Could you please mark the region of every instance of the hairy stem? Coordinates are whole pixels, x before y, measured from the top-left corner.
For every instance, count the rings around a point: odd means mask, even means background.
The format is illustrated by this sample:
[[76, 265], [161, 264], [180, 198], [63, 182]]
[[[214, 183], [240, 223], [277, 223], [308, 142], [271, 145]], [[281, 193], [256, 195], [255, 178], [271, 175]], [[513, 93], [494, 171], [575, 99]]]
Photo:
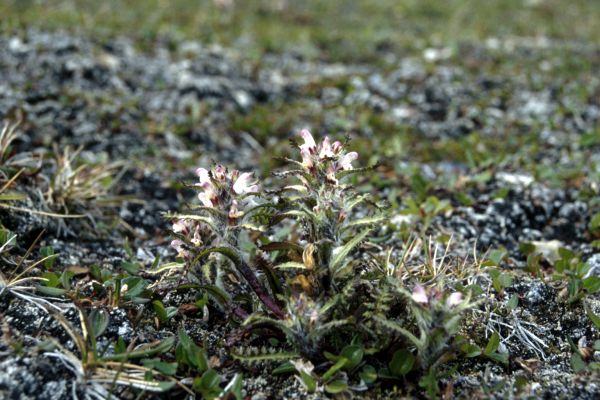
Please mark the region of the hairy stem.
[[272, 297], [266, 292], [253, 272], [249, 266], [243, 261], [236, 264], [238, 270], [242, 275], [262, 302], [276, 317], [280, 319], [284, 319], [284, 313]]

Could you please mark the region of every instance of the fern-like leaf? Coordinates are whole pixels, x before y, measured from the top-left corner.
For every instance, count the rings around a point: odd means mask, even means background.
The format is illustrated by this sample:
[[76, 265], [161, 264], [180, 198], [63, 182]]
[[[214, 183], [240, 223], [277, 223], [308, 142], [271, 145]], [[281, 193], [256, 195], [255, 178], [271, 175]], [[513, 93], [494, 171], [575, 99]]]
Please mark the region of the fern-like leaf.
[[261, 348], [252, 347], [246, 348], [239, 348], [230, 353], [233, 358], [247, 364], [253, 364], [263, 362], [279, 362], [288, 360], [299, 357], [299, 354], [295, 352], [284, 351], [263, 347]]
[[333, 257], [330, 263], [329, 267], [333, 274], [345, 264], [344, 261], [353, 249], [364, 240], [366, 236], [370, 233], [370, 230], [365, 230], [355, 236], [349, 241], [340, 249], [336, 253]]

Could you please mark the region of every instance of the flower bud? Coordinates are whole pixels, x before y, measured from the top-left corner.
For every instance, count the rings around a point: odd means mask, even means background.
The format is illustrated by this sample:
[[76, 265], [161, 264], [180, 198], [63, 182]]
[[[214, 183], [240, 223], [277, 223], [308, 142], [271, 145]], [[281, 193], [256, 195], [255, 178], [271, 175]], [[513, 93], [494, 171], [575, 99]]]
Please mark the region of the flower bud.
[[428, 304], [429, 300], [427, 294], [425, 290], [422, 286], [417, 284], [414, 288], [412, 294], [412, 298], [414, 302], [421, 304]]

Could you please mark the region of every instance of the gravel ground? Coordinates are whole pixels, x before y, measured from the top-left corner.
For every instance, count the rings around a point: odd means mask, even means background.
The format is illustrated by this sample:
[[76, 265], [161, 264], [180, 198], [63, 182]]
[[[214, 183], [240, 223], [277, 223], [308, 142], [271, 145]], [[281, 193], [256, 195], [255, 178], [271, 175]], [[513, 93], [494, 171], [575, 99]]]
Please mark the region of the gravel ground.
[[[457, 48], [425, 49], [422, 54], [404, 57], [383, 53], [381, 65], [341, 65], [306, 60], [292, 54], [267, 55], [257, 64], [230, 50], [187, 41], [174, 46], [157, 42], [153, 53], [141, 53], [126, 39], [98, 43], [86, 37], [29, 30], [18, 36], [0, 36], [0, 120], [22, 114], [21, 136], [14, 144], [13, 153], [30, 152], [51, 160], [58, 149], [83, 147], [80, 157], [90, 163], [123, 162], [122, 175], [111, 189], [108, 202], [91, 202], [93, 219], [67, 220], [1, 208], [0, 220], [7, 229], [18, 234], [17, 255], [21, 257], [42, 231], [41, 246], [51, 246], [59, 256], [53, 269], [88, 269], [95, 264], [117, 272], [123, 261], [133, 259], [149, 268], [156, 254], [173, 261], [167, 222], [160, 213], [179, 209], [191, 196], [180, 184], [191, 179], [194, 168], [215, 161], [264, 172], [277, 164], [264, 158], [285, 154], [285, 142], [304, 126], [335, 136], [350, 135], [364, 162], [377, 161], [382, 182], [364, 185], [393, 203], [390, 229], [399, 232], [403, 221], [434, 236], [452, 236], [450, 259], [501, 248], [507, 252], [500, 266], [514, 276], [514, 282], [495, 301], [500, 304], [516, 293], [521, 301], [517, 309], [493, 320], [506, 339], [511, 363], [505, 368], [483, 358], [456, 364], [456, 373], [445, 382], [456, 397], [501, 398], [599, 398], [600, 388], [595, 372], [573, 372], [569, 339], [587, 349], [600, 337], [581, 304], [567, 305], [564, 300], [565, 281], [540, 280], [529, 275], [522, 243], [533, 243], [545, 252], [541, 268], [549, 271], [558, 246], [577, 251], [600, 276], [600, 250], [593, 243], [599, 233], [590, 228], [590, 220], [599, 211], [600, 143], [600, 48], [586, 44], [525, 41], [494, 41], [481, 45], [466, 44]], [[85, 393], [66, 365], [43, 354], [38, 343], [51, 336], [68, 349], [75, 349], [57, 322], [39, 308], [4, 293], [0, 305], [3, 339], [0, 343], [0, 398], [60, 399]], [[196, 315], [178, 314], [172, 322], [158, 329], [147, 306], [111, 310], [110, 323], [102, 338], [107, 343], [120, 337], [146, 342], [165, 337], [182, 325], [218, 359], [224, 376], [243, 369], [248, 399], [309, 397], [294, 378], [272, 378], [267, 369], [242, 367], [229, 359], [223, 345], [230, 333], [218, 321], [217, 310], [209, 324]], [[44, 166], [41, 172], [23, 175], [17, 187], [30, 196], [16, 205], [46, 212], [59, 212], [40, 192], [53, 168]], [[419, 200], [431, 195], [448, 202], [448, 209], [433, 216], [428, 227], [416, 216], [400, 215], [410, 197]], [[475, 313], [464, 328], [485, 343], [485, 330]], [[544, 343], [535, 347], [512, 333], [519, 325]], [[391, 387], [356, 397], [397, 398]], [[181, 294], [165, 298], [165, 305], [180, 306], [190, 301]], [[90, 278], [75, 274], [76, 287], [92, 292]], [[600, 312], [597, 294], [585, 299], [591, 311]], [[6, 274], [14, 268], [10, 260], [2, 258], [2, 272]], [[570, 59], [586, 60], [586, 68], [576, 69]], [[600, 352], [592, 351], [589, 359], [600, 361]], [[127, 253], [126, 238], [134, 254]]]

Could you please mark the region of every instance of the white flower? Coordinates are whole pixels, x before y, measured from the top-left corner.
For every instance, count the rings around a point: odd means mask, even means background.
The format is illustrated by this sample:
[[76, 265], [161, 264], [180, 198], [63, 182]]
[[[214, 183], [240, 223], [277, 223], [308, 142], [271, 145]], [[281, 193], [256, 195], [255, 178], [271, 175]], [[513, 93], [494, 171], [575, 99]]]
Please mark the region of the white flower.
[[311, 374], [314, 369], [314, 365], [309, 361], [304, 361], [303, 359], [299, 359], [297, 360], [290, 360], [290, 362], [295, 368], [298, 372], [303, 372], [309, 375]]
[[234, 220], [242, 216], [242, 213], [238, 211], [238, 202], [234, 199], [232, 202], [229, 212], [228, 217], [232, 220]]
[[171, 243], [171, 247], [173, 247], [178, 253], [178, 257], [187, 257], [189, 256], [189, 252], [183, 248], [184, 244], [181, 240], [173, 240]]
[[300, 153], [301, 151], [302, 161], [302, 165], [309, 169], [313, 167], [314, 165], [311, 154], [309, 150], [305, 148], [301, 148]]
[[304, 149], [309, 150], [307, 151], [311, 153], [315, 151], [316, 151], [316, 143], [311, 133], [306, 129], [302, 129], [300, 133], [300, 135], [304, 140], [306, 142], [302, 145], [300, 145], [300, 150]]
[[351, 163], [358, 158], [358, 153], [356, 152], [350, 152], [341, 157], [340, 161], [339, 162], [341, 169], [346, 170], [350, 170], [353, 168]]
[[240, 194], [256, 192], [259, 190], [259, 186], [256, 181], [252, 181], [253, 178], [252, 173], [247, 172], [241, 174], [236, 180], [233, 186], [233, 190], [236, 194]]
[[226, 177], [226, 169], [223, 165], [219, 164], [218, 163], [215, 167], [214, 171], [216, 179], [221, 180], [219, 181], [224, 181]]
[[328, 182], [333, 183], [331, 184], [336, 185], [339, 183], [335, 175], [335, 171], [336, 172], [332, 165], [330, 165], [327, 170], [326, 178]]
[[211, 183], [210, 175], [208, 170], [204, 168], [200, 168], [196, 169], [196, 174], [199, 178], [199, 184], [196, 185], [198, 186], [205, 187], [206, 185], [210, 185]]
[[329, 137], [325, 136], [325, 137], [322, 142], [320, 147], [319, 158], [321, 159], [330, 158], [334, 156], [334, 152], [332, 150], [332, 146], [331, 146]]
[[189, 228], [189, 222], [183, 219], [181, 219], [179, 220], [173, 224], [172, 228], [173, 232], [178, 233], [187, 232]]
[[418, 285], [416, 285], [413, 290], [412, 294], [412, 298], [414, 302], [421, 304], [428, 304], [429, 301], [425, 290], [422, 286]]
[[201, 239], [199, 228], [199, 226], [197, 226], [194, 232], [193, 237], [191, 240], [191, 241], [196, 247], [200, 247], [203, 243]]
[[462, 293], [458, 292], [454, 292], [447, 297], [446, 301], [446, 305], [447, 307], [451, 307], [459, 305], [462, 301], [463, 298]]
[[212, 200], [212, 199], [214, 192], [211, 190], [207, 190], [207, 191], [199, 193], [198, 198], [203, 205], [204, 207], [208, 207], [211, 208], [214, 206]]

